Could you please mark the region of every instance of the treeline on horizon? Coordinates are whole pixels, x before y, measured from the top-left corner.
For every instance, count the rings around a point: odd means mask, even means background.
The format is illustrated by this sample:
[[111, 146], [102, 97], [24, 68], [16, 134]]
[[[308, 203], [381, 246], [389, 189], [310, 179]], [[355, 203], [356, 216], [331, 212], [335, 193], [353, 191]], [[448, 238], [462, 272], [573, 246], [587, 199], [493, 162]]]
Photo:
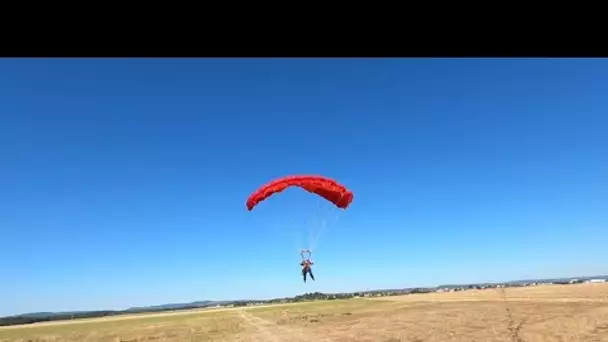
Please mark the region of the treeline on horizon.
[[[163, 312], [179, 311], [206, 308], [218, 305], [217, 303], [211, 303], [206, 305], [190, 305], [186, 304], [176, 307], [163, 307], [165, 306], [142, 308], [135, 308], [124, 310], [86, 311], [84, 312], [66, 313], [30, 314], [2, 317], [0, 317], [0, 326], [20, 325], [33, 323], [103, 317], [129, 314]], [[269, 304], [290, 303], [319, 300], [342, 300], [362, 296], [367, 293], [377, 293], [381, 292], [387, 295], [395, 295], [425, 293], [431, 292], [438, 287], [434, 288], [416, 288], [393, 290], [381, 290], [347, 293], [328, 294], [317, 292], [304, 294], [289, 298], [279, 298], [268, 300], [246, 300], [226, 302], [222, 302], [221, 306], [229, 305], [235, 307], [242, 307], [254, 303]], [[574, 282], [562, 279], [552, 281], [553, 284], [570, 284], [583, 282], [581, 278]], [[478, 285], [469, 285], [465, 286], [459, 286], [463, 289], [481, 289], [482, 287]], [[518, 287], [525, 285], [522, 283], [508, 283], [501, 285], [509, 287]], [[455, 287], [459, 285], [444, 285], [440, 287]]]
[[[47, 313], [18, 315], [14, 316], [0, 317], [0, 326], [20, 325], [56, 321], [60, 321], [102, 317], [124, 315], [129, 314], [163, 312], [179, 311], [206, 308], [216, 305], [212, 303], [204, 306], [198, 305], [187, 305], [176, 307], [156, 307], [118, 310], [91, 311], [68, 313]], [[246, 306], [252, 303], [273, 304], [280, 303], [292, 303], [319, 300], [339, 300], [348, 299], [364, 295], [366, 292], [327, 294], [318, 292], [308, 293], [289, 298], [279, 298], [268, 300], [252, 300], [228, 302], [224, 302], [222, 306], [230, 305], [234, 307], [241, 307]], [[429, 292], [431, 289], [410, 289], [408, 293], [422, 293]], [[403, 290], [390, 290], [395, 294], [403, 293]], [[377, 292], [382, 291], [370, 291], [370, 293]]]
[[[199, 305], [190, 305], [185, 304], [184, 306], [169, 308], [161, 307], [117, 310], [92, 311], [69, 313], [52, 313], [30, 314], [2, 317], [0, 319], [0, 326], [20, 325], [54, 321], [71, 320], [123, 315], [130, 314], [178, 311], [197, 309], [214, 306], [213, 304], [203, 306]], [[308, 293], [291, 298], [281, 298], [269, 300], [252, 301], [236, 301], [222, 304], [225, 305], [231, 305], [235, 307], [241, 307], [246, 306], [251, 303], [265, 303], [269, 304], [283, 302], [297, 302], [315, 300], [349, 299], [359, 294], [334, 294], [330, 295], [322, 293], [316, 292], [314, 293]]]
[[[73, 313], [59, 313], [37, 314], [31, 314], [1, 317], [0, 320], [0, 326], [4, 326], [28, 324], [45, 322], [94, 318], [132, 314], [145, 313], [164, 312], [186, 310], [205, 308], [202, 306], [189, 306], [185, 305], [177, 308], [143, 308], [139, 309], [117, 310], [89, 311]], [[239, 301], [238, 306], [246, 306], [246, 302], [240, 303]], [[236, 301], [233, 305], [237, 306]]]

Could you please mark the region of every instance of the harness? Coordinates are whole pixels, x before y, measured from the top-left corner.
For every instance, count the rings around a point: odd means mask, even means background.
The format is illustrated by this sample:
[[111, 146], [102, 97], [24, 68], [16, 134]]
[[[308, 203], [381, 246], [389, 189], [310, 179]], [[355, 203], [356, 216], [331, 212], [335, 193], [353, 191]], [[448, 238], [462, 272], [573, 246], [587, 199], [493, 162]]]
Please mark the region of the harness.
[[310, 270], [311, 266], [310, 259], [312, 253], [311, 251], [307, 249], [308, 250], [302, 250], [300, 254], [301, 254], [302, 260], [303, 272], [309, 270]]

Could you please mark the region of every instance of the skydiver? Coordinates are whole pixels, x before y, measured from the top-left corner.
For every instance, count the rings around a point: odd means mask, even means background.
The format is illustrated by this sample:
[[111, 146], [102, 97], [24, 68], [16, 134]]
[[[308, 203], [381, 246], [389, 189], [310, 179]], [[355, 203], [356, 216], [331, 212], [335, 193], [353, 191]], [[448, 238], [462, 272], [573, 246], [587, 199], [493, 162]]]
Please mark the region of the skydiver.
[[307, 278], [307, 274], [309, 274], [311, 279], [315, 281], [314, 275], [313, 275], [311, 267], [314, 263], [308, 258], [305, 258], [300, 264], [302, 267], [302, 272], [303, 280], [306, 284]]

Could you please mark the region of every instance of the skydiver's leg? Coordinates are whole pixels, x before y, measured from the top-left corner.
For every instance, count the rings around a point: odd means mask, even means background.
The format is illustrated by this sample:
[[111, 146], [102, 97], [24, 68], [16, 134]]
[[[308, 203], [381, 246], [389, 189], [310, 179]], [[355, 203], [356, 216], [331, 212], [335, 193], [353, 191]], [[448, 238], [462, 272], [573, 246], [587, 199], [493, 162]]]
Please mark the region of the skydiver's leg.
[[307, 272], [308, 271], [304, 270], [302, 272], [304, 282], [306, 283], [306, 280]]
[[312, 269], [309, 269], [308, 272], [310, 276], [310, 278], [314, 281], [315, 281], [314, 274], [313, 276]]

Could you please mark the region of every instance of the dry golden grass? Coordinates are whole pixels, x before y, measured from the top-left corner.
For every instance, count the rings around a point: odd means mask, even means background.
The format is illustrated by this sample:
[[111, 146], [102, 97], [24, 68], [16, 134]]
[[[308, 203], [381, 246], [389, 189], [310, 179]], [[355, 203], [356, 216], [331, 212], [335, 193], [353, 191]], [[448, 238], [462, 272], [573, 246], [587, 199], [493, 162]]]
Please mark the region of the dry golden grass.
[[76, 341], [90, 342], [113, 341], [156, 341], [179, 342], [204, 341], [301, 341], [318, 342], [375, 341], [386, 342], [409, 341], [460, 341], [465, 342], [482, 341], [529, 342], [552, 341], [608, 341], [608, 284], [585, 284], [561, 286], [543, 286], [527, 288], [511, 288], [503, 291], [495, 289], [449, 293], [438, 293], [378, 298], [320, 302], [257, 308], [194, 312], [179, 314], [91, 320], [82, 323], [29, 326], [0, 329], [0, 341], [51, 341], [55, 342]]

